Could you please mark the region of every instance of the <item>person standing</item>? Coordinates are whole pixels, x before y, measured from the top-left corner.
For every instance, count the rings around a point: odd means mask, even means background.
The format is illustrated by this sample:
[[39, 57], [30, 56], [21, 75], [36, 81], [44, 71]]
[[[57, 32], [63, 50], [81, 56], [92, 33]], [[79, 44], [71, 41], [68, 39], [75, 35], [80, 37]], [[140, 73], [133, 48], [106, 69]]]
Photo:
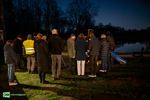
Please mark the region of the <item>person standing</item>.
[[107, 38], [107, 42], [108, 41], [110, 45], [109, 54], [109, 69], [108, 67], [109, 71], [113, 65], [114, 59], [111, 55], [111, 51], [112, 52], [115, 50], [116, 46], [114, 38], [112, 34], [111, 34], [108, 30], [106, 34]]
[[80, 33], [77, 39], [75, 47], [76, 51], [76, 55], [77, 65], [77, 72], [78, 76], [82, 76], [85, 75], [85, 67], [86, 53], [85, 55], [87, 43], [85, 40], [85, 37], [83, 33]]
[[23, 43], [22, 38], [19, 34], [16, 39], [14, 41], [14, 48], [16, 55], [17, 53], [17, 58], [18, 62], [16, 66], [16, 70], [21, 69], [21, 67], [24, 67], [22, 66], [23, 58], [22, 60], [23, 56], [22, 58], [23, 51], [22, 53], [23, 49], [22, 51]]
[[62, 56], [61, 55], [63, 50], [63, 46], [64, 46], [62, 38], [59, 36], [58, 30], [54, 28], [53, 30], [52, 28], [52, 35], [49, 40], [49, 46], [51, 54], [52, 64], [52, 78], [53, 76], [55, 81], [56, 80], [60, 79], [61, 71], [61, 61], [62, 57], [61, 59]]
[[90, 35], [89, 48], [90, 56], [91, 70], [91, 75], [88, 76], [91, 77], [96, 77], [97, 67], [97, 63], [99, 55], [100, 49], [100, 40], [99, 42], [98, 38], [96, 38], [94, 34], [94, 30], [90, 30], [89, 34], [92, 34]]
[[76, 36], [73, 34], [72, 33], [70, 37], [67, 41], [67, 47], [69, 59], [69, 67], [72, 74], [75, 74], [75, 64], [76, 66], [75, 61], [75, 52], [76, 54], [75, 47], [75, 42]]
[[37, 58], [36, 57], [37, 60], [38, 70], [40, 81], [40, 83], [47, 83], [47, 81], [45, 79], [46, 72], [48, 71], [49, 63], [48, 62], [49, 58], [48, 47], [47, 43], [44, 39], [43, 41], [43, 37], [42, 34], [38, 33], [40, 34], [37, 34], [37, 39], [35, 43], [36, 56]]
[[110, 60], [109, 59], [110, 55], [109, 57], [110, 53], [110, 42], [107, 41], [107, 38], [105, 34], [102, 34], [101, 37], [101, 52], [102, 66], [102, 70], [99, 71], [102, 72], [107, 72], [107, 71], [109, 67]]
[[114, 38], [112, 34], [108, 31], [107, 30], [106, 37], [107, 35], [107, 40], [110, 44], [110, 48], [113, 52], [116, 46]]
[[25, 50], [25, 54], [27, 58], [27, 69], [29, 73], [32, 72], [30, 73], [34, 73], [35, 65], [35, 53], [34, 44], [34, 40], [32, 40], [32, 36], [33, 35], [29, 34], [28, 33], [27, 40], [24, 41], [23, 44]]
[[17, 63], [17, 57], [15, 52], [13, 48], [13, 41], [11, 40], [7, 40], [6, 44], [4, 46], [4, 55], [5, 63], [7, 64], [8, 70], [8, 76], [9, 86], [13, 85], [17, 85], [17, 83], [15, 79], [15, 66]]

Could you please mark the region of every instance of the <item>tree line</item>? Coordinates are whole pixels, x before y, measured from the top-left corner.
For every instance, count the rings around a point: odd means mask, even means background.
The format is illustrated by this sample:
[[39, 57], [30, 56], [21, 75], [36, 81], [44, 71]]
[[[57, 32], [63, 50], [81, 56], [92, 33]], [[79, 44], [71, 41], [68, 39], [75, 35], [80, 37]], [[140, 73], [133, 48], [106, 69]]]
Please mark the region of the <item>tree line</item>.
[[62, 34], [61, 34], [64, 38], [68, 37], [71, 33], [79, 34], [80, 32], [87, 33], [87, 29], [92, 28], [94, 29], [97, 36], [101, 36], [99, 35], [104, 32], [109, 31], [113, 34], [117, 41], [121, 42], [128, 41], [132, 42], [139, 41], [148, 41], [148, 35], [150, 31], [150, 27], [146, 29], [140, 30], [124, 30], [126, 29], [120, 27], [116, 27], [110, 24], [104, 26], [101, 22], [99, 25], [95, 25], [94, 17], [97, 15], [98, 11], [97, 7], [95, 7], [94, 3], [90, 0], [71, 0], [69, 4], [68, 5], [66, 10], [61, 9], [58, 5], [57, 1], [55, 0], [3, 0], [4, 12], [5, 29], [6, 37], [8, 38], [12, 38], [21, 33], [25, 35], [29, 33], [35, 34], [41, 32], [39, 33], [49, 34], [51, 28], [55, 27], [59, 28]]
[[4, 6], [4, 14], [5, 20], [6, 32], [10, 34], [23, 33], [31, 33], [35, 32], [35, 33], [39, 32], [48, 33], [51, 27], [60, 27], [62, 32], [66, 32], [66, 30], [79, 30], [81, 27], [82, 29], [85, 28], [87, 26], [89, 26], [93, 25], [92, 18], [94, 13], [93, 12], [91, 9], [92, 9], [92, 5], [90, 2], [90, 0], [72, 0], [68, 6], [67, 10], [65, 11], [62, 10], [58, 5], [56, 1], [57, 0], [3, 0]]

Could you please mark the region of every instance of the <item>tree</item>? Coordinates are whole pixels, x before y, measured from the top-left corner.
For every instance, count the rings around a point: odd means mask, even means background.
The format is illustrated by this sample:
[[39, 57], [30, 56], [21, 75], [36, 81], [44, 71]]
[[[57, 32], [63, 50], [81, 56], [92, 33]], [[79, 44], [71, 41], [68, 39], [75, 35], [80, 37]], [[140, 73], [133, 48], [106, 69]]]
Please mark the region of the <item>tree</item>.
[[4, 20], [3, 17], [4, 19], [3, 14], [3, 4], [2, 0], [0, 0], [0, 29], [3, 29], [4, 28], [3, 23], [4, 25]]
[[15, 32], [16, 31], [14, 27], [16, 26], [15, 19], [14, 8], [12, 0], [3, 0], [4, 8], [4, 14], [5, 26], [5, 30], [6, 36], [5, 34], [6, 38], [13, 38], [14, 36], [13, 32], [14, 34]]
[[45, 6], [44, 13], [45, 25], [44, 23], [46, 32], [49, 32], [50, 30], [50, 28], [58, 26], [56, 27], [58, 27], [60, 23], [60, 10], [58, 6], [56, 1], [54, 0], [45, 0]]
[[91, 1], [89, 0], [72, 0], [72, 1], [69, 5], [67, 10], [67, 14], [68, 20], [72, 29], [81, 30], [83, 28], [92, 26], [94, 23], [93, 17], [97, 14], [96, 13], [94, 7]]
[[58, 6], [56, 1], [54, 0], [2, 0], [4, 1], [5, 13], [6, 25], [6, 29], [8, 33], [12, 33], [12, 36], [9, 34], [8, 36], [14, 37], [18, 34], [21, 33], [25, 34], [23, 33], [29, 34], [27, 33], [49, 32], [50, 27], [57, 26], [59, 26], [60, 18], [60, 10]]
[[1, 47], [4, 42], [4, 32], [5, 28], [4, 21], [3, 8], [3, 2], [4, 1], [0, 0], [0, 45]]

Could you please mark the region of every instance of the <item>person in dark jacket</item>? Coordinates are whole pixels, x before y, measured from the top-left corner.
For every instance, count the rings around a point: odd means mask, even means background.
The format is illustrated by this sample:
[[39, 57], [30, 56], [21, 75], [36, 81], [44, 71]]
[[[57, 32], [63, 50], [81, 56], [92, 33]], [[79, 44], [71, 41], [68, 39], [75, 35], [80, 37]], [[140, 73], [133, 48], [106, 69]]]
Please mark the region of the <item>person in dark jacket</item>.
[[85, 67], [86, 53], [85, 55], [87, 43], [85, 40], [85, 37], [83, 33], [80, 33], [78, 37], [75, 45], [76, 53], [77, 67], [77, 73], [79, 76], [83, 76], [85, 73]]
[[17, 53], [17, 58], [18, 62], [16, 66], [16, 69], [22, 69], [20, 68], [24, 66], [21, 65], [21, 62], [23, 62], [23, 56], [22, 58], [23, 51], [22, 53], [23, 49], [22, 50], [23, 46], [23, 43], [22, 38], [19, 34], [16, 39], [14, 41], [14, 48], [16, 55]]
[[45, 79], [45, 75], [48, 70], [49, 65], [48, 61], [49, 57], [48, 52], [48, 46], [46, 42], [42, 39], [42, 34], [38, 34], [37, 37], [37, 39], [35, 43], [36, 56], [37, 58], [36, 57], [37, 60], [38, 70], [40, 81], [40, 83], [47, 83], [47, 81]]
[[7, 64], [8, 70], [8, 77], [9, 85], [17, 85], [17, 83], [15, 79], [15, 66], [17, 63], [17, 59], [15, 51], [14, 53], [13, 45], [13, 41], [12, 40], [8, 40], [4, 46], [4, 54], [5, 64]]
[[91, 75], [88, 76], [91, 77], [96, 77], [96, 73], [97, 65], [98, 58], [100, 51], [100, 40], [99, 42], [98, 38], [96, 38], [94, 34], [94, 30], [92, 30], [89, 32], [90, 36], [89, 47], [90, 56], [91, 70]]
[[61, 59], [62, 59], [61, 55], [63, 50], [63, 46], [64, 46], [62, 38], [60, 37], [57, 29], [52, 29], [52, 36], [50, 38], [48, 44], [49, 42], [50, 53], [51, 51], [52, 66], [52, 78], [53, 76], [55, 81], [56, 80], [60, 79], [61, 71]]
[[106, 34], [107, 38], [108, 43], [109, 41], [110, 47], [109, 52], [110, 50], [109, 59], [109, 69], [108, 67], [109, 71], [113, 65], [114, 59], [111, 55], [111, 51], [112, 52], [115, 50], [116, 46], [114, 38], [112, 34], [112, 32], [111, 34], [108, 30]]
[[109, 67], [110, 59], [109, 61], [110, 55], [109, 57], [110, 53], [110, 43], [111, 42], [107, 41], [107, 37], [106, 34], [102, 34], [101, 37], [101, 52], [102, 66], [102, 70], [99, 71], [102, 72], [107, 72], [107, 71]]

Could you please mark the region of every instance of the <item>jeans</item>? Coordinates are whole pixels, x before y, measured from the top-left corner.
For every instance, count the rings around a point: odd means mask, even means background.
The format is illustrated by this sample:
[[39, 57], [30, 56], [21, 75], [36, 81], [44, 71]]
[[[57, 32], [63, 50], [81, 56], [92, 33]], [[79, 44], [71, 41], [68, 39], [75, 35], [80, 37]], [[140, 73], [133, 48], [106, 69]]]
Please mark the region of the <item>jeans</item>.
[[8, 81], [10, 82], [14, 80], [15, 76], [15, 65], [13, 64], [7, 64], [8, 68]]
[[61, 55], [53, 55], [52, 53], [51, 57], [52, 61], [52, 76], [54, 76], [54, 78], [60, 78], [61, 70]]
[[91, 55], [90, 59], [91, 65], [91, 75], [96, 75], [97, 68], [97, 64], [98, 56], [94, 55]]
[[27, 67], [28, 71], [29, 71], [33, 72], [35, 67], [35, 57], [33, 56], [27, 56]]

